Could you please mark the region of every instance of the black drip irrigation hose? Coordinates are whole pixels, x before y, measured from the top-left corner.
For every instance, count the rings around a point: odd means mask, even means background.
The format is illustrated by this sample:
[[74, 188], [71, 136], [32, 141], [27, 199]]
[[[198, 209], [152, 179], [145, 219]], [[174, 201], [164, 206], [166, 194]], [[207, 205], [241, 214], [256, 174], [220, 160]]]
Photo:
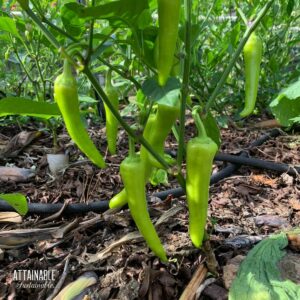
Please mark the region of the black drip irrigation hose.
[[257, 168], [273, 171], [282, 173], [286, 173], [290, 175], [296, 175], [300, 174], [300, 167], [295, 166], [291, 166], [287, 164], [281, 163], [276, 163], [271, 161], [267, 161], [260, 159], [249, 157], [238, 156], [227, 154], [222, 153], [218, 153], [215, 157], [216, 162], [217, 161], [224, 161], [236, 164], [251, 166]]
[[[109, 209], [109, 201], [105, 200], [101, 200], [86, 204], [80, 203], [76, 203], [68, 204], [65, 208], [62, 213], [65, 215], [72, 215], [83, 214], [91, 211], [95, 212], [100, 213], [104, 212]], [[63, 208], [63, 203], [28, 203], [28, 214], [35, 214], [39, 215], [52, 214], [56, 213]], [[234, 164], [230, 163], [223, 169], [215, 174], [211, 176], [210, 184], [214, 184], [223, 179], [230, 176], [232, 173], [239, 169], [243, 162], [239, 161], [234, 161], [233, 160]], [[152, 196], [159, 198], [162, 200], [166, 199], [168, 196], [179, 197], [185, 195], [183, 190], [181, 187], [155, 193]], [[271, 138], [277, 137], [281, 132], [277, 129], [274, 129], [260, 138], [254, 142], [247, 148], [250, 149], [261, 145]], [[15, 211], [13, 207], [12, 207], [3, 200], [0, 199], [0, 211]], [[246, 158], [248, 154], [247, 151], [242, 151], [239, 156], [234, 158]]]

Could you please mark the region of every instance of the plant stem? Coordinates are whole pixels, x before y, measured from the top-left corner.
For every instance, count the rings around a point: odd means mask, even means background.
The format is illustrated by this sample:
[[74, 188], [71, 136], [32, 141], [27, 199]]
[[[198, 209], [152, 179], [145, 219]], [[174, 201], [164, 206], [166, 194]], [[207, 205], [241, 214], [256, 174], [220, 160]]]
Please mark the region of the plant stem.
[[129, 146], [129, 157], [134, 157], [136, 153], [135, 152], [135, 146], [134, 139], [132, 137], [128, 136]]
[[41, 21], [51, 27], [59, 33], [64, 36], [68, 38], [74, 42], [78, 42], [79, 41], [67, 32], [63, 30], [54, 24], [49, 21], [45, 16], [39, 16], [41, 17]]
[[198, 131], [198, 136], [201, 137], [207, 137], [206, 129], [205, 128], [201, 119], [199, 115], [199, 106], [197, 106], [196, 109], [193, 109], [192, 114], [193, 117]]
[[31, 18], [34, 22], [41, 30], [47, 38], [55, 48], [59, 49], [61, 46], [54, 36], [43, 24], [40, 19], [36, 16], [32, 10], [29, 7], [25, 9], [26, 12]]
[[239, 14], [241, 18], [245, 24], [247, 27], [248, 25], [248, 21], [245, 15], [241, 9], [239, 8], [236, 0], [234, 0], [234, 1], [237, 11]]
[[[218, 0], [214, 0], [214, 1], [210, 7], [205, 17], [199, 27], [202, 28], [205, 24], [209, 17], [211, 13], [211, 12], [213, 9], [217, 1]], [[196, 40], [195, 41], [196, 43]]]
[[275, 0], [271, 0], [262, 8], [257, 17], [254, 21], [251, 26], [247, 28], [242, 39], [239, 44], [237, 49], [231, 59], [224, 71], [213, 92], [209, 98], [207, 102], [205, 107], [204, 114], [206, 115], [214, 101], [215, 101], [221, 89], [227, 78], [238, 58], [243, 49], [243, 48], [251, 34], [256, 28], [271, 6]]
[[24, 71], [28, 79], [32, 84], [36, 94], [38, 101], [40, 101], [39, 92], [39, 85], [37, 81], [33, 79], [19, 55], [18, 51], [11, 36], [12, 35], [8, 35], [10, 36], [11, 44], [13, 48], [13, 49], [18, 61], [19, 61], [21, 68], [23, 68]]
[[97, 58], [97, 59], [104, 64], [121, 76], [130, 81], [134, 84], [137, 90], [141, 88], [141, 85], [131, 76], [122, 71], [116, 67], [112, 65], [108, 62], [100, 57]]
[[43, 74], [42, 73], [39, 62], [37, 55], [38, 54], [34, 54], [33, 57], [34, 60], [37, 67], [40, 78], [42, 83], [43, 91], [43, 97], [42, 101], [45, 101], [46, 99], [46, 85]]
[[179, 145], [177, 157], [177, 162], [178, 166], [181, 166], [183, 160], [184, 152], [184, 144], [185, 124], [185, 120], [186, 100], [189, 90], [189, 81], [190, 67], [191, 45], [191, 12], [192, 0], [184, 0], [185, 18], [185, 55], [184, 64], [183, 79], [181, 93], [182, 98], [181, 101], [180, 122], [179, 133]]
[[164, 168], [169, 169], [169, 166], [167, 162], [155, 151], [153, 149], [149, 143], [144, 139], [142, 135], [136, 135], [135, 131], [126, 123], [120, 115], [119, 113], [113, 106], [97, 80], [91, 72], [89, 68], [85, 67], [82, 72], [86, 75], [89, 80], [94, 87], [97, 93], [99, 94], [103, 101], [108, 107], [111, 111], [112, 113], [119, 122], [128, 134], [130, 136], [136, 141], [141, 143], [158, 162], [162, 164]]
[[[94, 23], [95, 23], [94, 19], [92, 19], [90, 25], [89, 40], [89, 44], [88, 51], [85, 61], [86, 64], [88, 64], [90, 60], [91, 56], [93, 52], [93, 39], [94, 27]], [[94, 7], [95, 5], [95, 0], [92, 0], [91, 6]]]
[[[142, 144], [148, 151], [166, 170], [170, 171], [170, 167], [163, 157], [161, 157], [143, 137], [141, 134], [137, 135], [133, 129], [125, 122], [118, 112], [113, 106], [109, 100], [106, 94], [103, 90], [95, 76], [92, 73], [88, 66], [84, 65], [82, 71], [87, 77], [91, 83], [94, 87], [97, 93], [99, 94], [103, 101], [108, 107], [124, 129], [134, 140]], [[62, 46], [60, 44], [53, 35], [43, 24], [39, 18], [38, 18], [29, 7], [25, 9], [26, 12], [41, 30], [54, 47], [59, 50]], [[187, 96], [188, 90], [188, 79], [190, 55], [189, 53], [185, 63], [187, 70], [185, 71], [188, 75], [185, 75], [185, 87], [184, 92]], [[183, 177], [180, 172], [177, 176], [178, 181], [183, 188], [185, 188], [185, 182]], [[184, 122], [185, 116], [183, 112], [183, 135], [182, 140], [184, 137]], [[191, 4], [190, 0], [185, 0]], [[185, 110], [185, 103], [183, 106]], [[189, 50], [190, 53], [190, 48], [186, 48]], [[186, 102], [186, 99], [183, 101]], [[116, 69], [115, 71], [118, 73]]]

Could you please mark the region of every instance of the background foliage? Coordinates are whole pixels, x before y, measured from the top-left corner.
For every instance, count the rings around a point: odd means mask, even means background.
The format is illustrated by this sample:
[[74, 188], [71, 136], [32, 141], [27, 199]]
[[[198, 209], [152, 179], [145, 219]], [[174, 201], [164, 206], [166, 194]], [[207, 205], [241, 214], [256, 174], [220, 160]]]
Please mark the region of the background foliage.
[[[100, 81], [106, 68], [113, 68], [117, 84], [124, 98], [135, 94], [144, 79], [155, 73], [155, 64], [153, 58], [154, 45], [157, 31], [156, 1], [150, 0], [93, 1], [96, 7], [85, 7], [83, 4], [68, 0], [58, 1], [36, 1], [31, 1], [32, 8], [59, 42], [66, 47], [78, 48], [85, 58], [90, 57], [93, 71], [99, 74]], [[53, 81], [61, 69], [61, 61], [57, 50], [49, 42], [26, 14], [19, 7], [15, 1], [0, 1], [1, 8], [0, 17], [0, 56], [6, 59], [0, 61], [0, 76], [1, 96], [20, 96], [39, 101], [53, 101]], [[204, 104], [219, 80], [221, 75], [243, 34], [246, 28], [243, 15], [249, 22], [262, 7], [261, 1], [216, 1], [194, 1], [192, 12], [192, 51], [191, 74], [191, 92], [199, 103]], [[261, 74], [257, 110], [270, 112], [268, 105], [277, 96], [281, 89], [296, 81], [300, 74], [299, 59], [299, 26], [300, 6], [297, 0], [282, 1], [276, 0], [257, 31], [264, 42], [264, 55]], [[243, 60], [240, 56], [213, 107], [221, 124], [226, 125], [228, 115], [238, 120], [238, 112], [243, 108], [244, 90]], [[183, 53], [184, 24], [182, 16], [177, 56], [179, 71], [182, 75]], [[87, 80], [80, 75], [80, 94], [96, 98]], [[94, 52], [90, 51], [91, 23], [94, 23], [93, 36]], [[82, 102], [90, 102], [91, 98], [81, 97]], [[135, 106], [126, 109], [131, 113]], [[144, 98], [138, 98], [139, 102]]]

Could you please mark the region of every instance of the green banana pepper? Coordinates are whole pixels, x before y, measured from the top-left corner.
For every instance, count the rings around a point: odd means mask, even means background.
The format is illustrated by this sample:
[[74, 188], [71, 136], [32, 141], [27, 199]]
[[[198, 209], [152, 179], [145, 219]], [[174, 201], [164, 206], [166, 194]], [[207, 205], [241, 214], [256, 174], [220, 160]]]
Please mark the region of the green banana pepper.
[[112, 198], [110, 199], [109, 204], [109, 208], [112, 209], [116, 208], [120, 208], [127, 204], [128, 200], [126, 192], [124, 187], [121, 191]]
[[210, 177], [212, 169], [213, 160], [218, 148], [217, 144], [210, 138], [206, 136], [206, 133], [203, 125], [198, 115], [196, 109], [193, 113], [200, 135], [192, 139], [187, 143], [186, 158], [186, 171], [187, 175], [186, 180], [186, 192], [189, 211], [189, 231], [190, 237], [195, 247], [200, 248], [204, 237], [208, 206]]
[[[171, 66], [170, 76], [176, 77], [180, 75], [181, 71], [181, 62], [179, 58], [174, 54], [172, 68]], [[156, 68], [158, 68], [159, 62], [159, 36], [157, 36], [156, 41], [155, 39], [153, 54], [154, 52], [154, 63]]]
[[[110, 154], [116, 154], [116, 146], [118, 131], [118, 121], [112, 113], [106, 104], [104, 103], [105, 112], [106, 116], [106, 131], [108, 147]], [[118, 93], [116, 89], [112, 86], [111, 81], [111, 70], [109, 70], [107, 74], [105, 87], [105, 91], [109, 100], [116, 110], [118, 110], [119, 99], [118, 98]]]
[[67, 131], [72, 139], [81, 151], [96, 165], [101, 168], [105, 168], [105, 163], [103, 158], [95, 146], [93, 142], [90, 138], [80, 118], [79, 103], [78, 97], [77, 84], [75, 79], [72, 73], [72, 68], [69, 62], [65, 58], [64, 62], [63, 73], [59, 75], [56, 79], [54, 83], [54, 98], [57, 103], [61, 113], [66, 126]]
[[244, 55], [245, 71], [245, 106], [240, 115], [241, 117], [245, 117], [251, 114], [254, 110], [257, 96], [259, 79], [260, 67], [261, 62], [262, 58], [263, 47], [261, 39], [253, 32], [250, 36], [244, 47], [243, 51]]
[[[157, 104], [157, 111], [155, 115], [150, 116], [144, 131], [144, 137], [149, 143], [157, 153], [163, 157], [164, 155], [164, 143], [174, 124], [179, 115], [180, 111], [179, 101], [173, 106], [162, 104]], [[159, 168], [164, 168], [142, 145], [141, 150], [141, 158], [145, 161], [149, 161], [151, 166]]]
[[169, 78], [172, 67], [173, 66], [174, 56], [176, 49], [176, 45], [178, 34], [179, 20], [180, 16], [181, 0], [158, 0], [158, 21], [159, 25], [158, 36], [158, 49], [159, 47], [157, 67], [158, 71], [158, 81], [159, 85], [164, 86]]
[[[143, 133], [143, 137], [148, 141], [153, 148], [158, 153], [162, 156], [164, 155], [164, 143], [166, 138], [170, 132], [174, 123], [179, 115], [180, 109], [179, 101], [173, 106], [162, 104], [158, 104], [157, 111], [156, 113], [149, 116], [148, 120]], [[148, 152], [146, 148], [142, 146], [140, 152], [140, 156], [145, 166], [143, 175], [146, 183], [154, 167], [162, 168], [158, 161]], [[118, 208], [124, 206], [127, 202], [127, 197], [124, 189], [117, 194], [109, 201], [109, 208]]]
[[121, 163], [120, 168], [120, 172], [124, 185], [128, 201], [128, 205], [133, 219], [141, 234], [146, 241], [150, 249], [163, 261], [167, 261], [167, 259], [165, 251], [158, 236], [154, 226], [151, 221], [147, 208], [147, 204], [145, 188], [146, 182], [144, 176], [140, 175], [145, 173], [145, 165], [139, 155], [133, 154], [128, 157]]

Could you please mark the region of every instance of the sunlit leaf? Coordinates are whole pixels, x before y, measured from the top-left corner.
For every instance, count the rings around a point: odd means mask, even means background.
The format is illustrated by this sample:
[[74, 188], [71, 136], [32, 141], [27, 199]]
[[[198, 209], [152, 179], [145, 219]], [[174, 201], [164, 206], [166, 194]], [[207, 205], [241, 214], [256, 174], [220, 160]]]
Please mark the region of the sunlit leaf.
[[31, 116], [43, 118], [48, 119], [52, 117], [58, 117], [61, 115], [58, 107], [56, 103], [38, 102], [22, 98], [14, 97], [3, 98], [0, 102], [0, 117], [11, 115], [16, 115]]
[[19, 193], [13, 193], [9, 194], [0, 194], [0, 200], [3, 200], [13, 207], [20, 215], [25, 215], [28, 211], [28, 206], [27, 201], [25, 196]]

